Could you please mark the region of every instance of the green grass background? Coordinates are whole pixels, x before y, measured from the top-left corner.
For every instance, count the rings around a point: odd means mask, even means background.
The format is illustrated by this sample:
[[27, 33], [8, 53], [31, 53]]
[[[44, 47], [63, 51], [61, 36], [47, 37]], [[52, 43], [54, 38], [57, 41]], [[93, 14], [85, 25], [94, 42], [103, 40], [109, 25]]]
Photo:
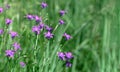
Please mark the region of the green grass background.
[[[14, 40], [11, 40], [10, 36], [8, 35], [7, 34], [7, 30], [5, 30], [6, 33], [2, 36], [0, 38], [0, 72], [120, 72], [120, 0], [4, 0], [0, 0], [0, 6], [5, 8], [5, 4], [10, 4], [11, 8], [0, 15], [0, 28], [2, 28], [6, 29], [5, 20], [5, 18], [11, 18], [13, 21], [12, 25], [9, 28], [9, 30], [17, 31], [20, 36]], [[56, 27], [58, 25], [59, 15], [58, 13], [60, 9], [67, 10], [67, 14], [63, 17], [66, 21], [66, 25], [61, 26], [57, 28], [54, 32], [55, 36], [54, 40], [49, 41], [44, 38], [42, 32], [38, 37], [38, 41], [36, 48], [37, 48], [37, 52], [36, 59], [34, 59], [33, 49], [35, 45], [36, 41], [36, 36], [31, 32], [31, 28], [35, 23], [36, 22], [25, 20], [24, 16], [29, 13], [31, 14], [35, 14], [43, 17], [45, 23], [52, 26], [52, 27]], [[70, 68], [66, 68], [63, 64], [65, 63], [62, 61], [58, 60], [58, 58], [56, 54], [59, 50], [64, 52], [69, 51], [73, 52], [74, 58], [72, 61], [73, 66]], [[7, 59], [5, 55], [5, 50], [8, 49], [12, 49], [11, 44], [16, 41], [21, 44], [22, 50], [15, 55], [15, 59]], [[62, 35], [65, 31], [74, 37], [69, 41], [65, 41], [62, 39]], [[40, 2], [44, 1], [48, 3], [48, 8], [43, 10], [40, 7]], [[26, 66], [25, 68], [21, 68], [19, 64], [20, 60], [26, 62]]]

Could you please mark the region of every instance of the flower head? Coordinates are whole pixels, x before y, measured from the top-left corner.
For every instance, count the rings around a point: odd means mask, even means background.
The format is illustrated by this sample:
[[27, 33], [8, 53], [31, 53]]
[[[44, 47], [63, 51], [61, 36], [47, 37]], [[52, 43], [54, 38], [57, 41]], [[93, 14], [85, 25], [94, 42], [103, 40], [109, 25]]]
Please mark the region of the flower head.
[[20, 62], [21, 67], [25, 67], [26, 64], [24, 62]]
[[26, 18], [29, 20], [33, 20], [34, 18], [34, 16], [29, 14], [25, 16], [27, 17]]
[[39, 26], [40, 29], [44, 28], [44, 24], [42, 23], [40, 23]]
[[42, 18], [38, 16], [34, 16], [36, 22], [38, 23], [42, 21]]
[[72, 53], [70, 52], [66, 52], [65, 54], [66, 60], [72, 59], [73, 57]]
[[59, 13], [61, 17], [62, 16], [65, 15], [66, 11], [62, 10], [61, 9]]
[[7, 56], [13, 58], [14, 57], [14, 53], [16, 53], [12, 50], [7, 50], [5, 51], [6, 55]]
[[10, 34], [12, 39], [13, 39], [18, 36], [18, 33], [13, 31], [10, 31], [9, 34]]
[[64, 34], [63, 36], [67, 39], [65, 40], [68, 40], [72, 38], [69, 34], [65, 33]]
[[65, 23], [64, 20], [60, 19], [59, 21], [59, 25], [60, 23], [61, 25]]
[[1, 36], [4, 32], [4, 30], [2, 29], [0, 29], [0, 34]]
[[66, 67], [71, 67], [72, 65], [70, 62], [66, 61]]
[[46, 26], [46, 30], [51, 32], [53, 29], [52, 27]]
[[58, 52], [58, 56], [61, 60], [65, 60], [65, 54], [62, 52]]
[[33, 26], [32, 28], [32, 32], [35, 32], [36, 35], [40, 34], [40, 30], [39, 26]]
[[49, 32], [47, 32], [44, 34], [47, 39], [49, 39], [53, 38], [53, 34], [52, 33], [48, 31]]
[[43, 2], [42, 1], [41, 6], [42, 8], [46, 8], [48, 6], [47, 3]]
[[6, 21], [7, 26], [8, 25], [12, 23], [12, 20], [7, 18]]
[[3, 11], [3, 8], [1, 6], [0, 8], [0, 13], [4, 12]]
[[21, 49], [20, 44], [19, 45], [16, 41], [13, 45], [13, 46], [16, 52], [18, 49]]

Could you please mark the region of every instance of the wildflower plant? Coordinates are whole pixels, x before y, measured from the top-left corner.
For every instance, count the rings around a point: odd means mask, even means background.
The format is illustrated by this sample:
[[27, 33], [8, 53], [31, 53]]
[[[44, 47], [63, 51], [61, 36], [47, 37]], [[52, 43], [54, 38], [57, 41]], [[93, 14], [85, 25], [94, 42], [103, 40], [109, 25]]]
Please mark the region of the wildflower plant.
[[120, 0], [0, 0], [0, 72], [120, 72]]
[[[71, 39], [72, 36], [65, 33], [69, 24], [67, 24], [67, 22], [64, 22], [67, 20], [62, 20], [62, 18], [66, 13], [66, 11], [62, 10], [61, 9], [59, 13], [57, 10], [57, 14], [61, 14], [60, 15], [59, 19], [56, 19], [57, 23], [54, 25], [50, 23], [54, 22], [49, 18], [47, 11], [47, 8], [49, 8], [49, 4], [48, 6], [47, 2], [42, 2], [40, 3], [41, 5], [41, 11], [40, 13], [42, 14], [35, 13], [31, 13], [30, 15], [29, 11], [27, 11], [28, 13], [23, 15], [23, 16], [20, 18], [24, 20], [20, 22], [19, 23], [19, 19], [18, 22], [14, 20], [14, 23], [13, 20], [11, 20], [15, 18], [9, 19], [10, 18], [4, 18], [6, 26], [2, 28], [4, 29], [0, 29], [0, 37], [4, 32], [3, 41], [3, 45], [1, 45], [2, 49], [4, 47], [3, 51], [5, 51], [4, 54], [5, 58], [7, 58], [8, 64], [6, 64], [10, 71], [13, 71], [11, 69], [15, 70], [15, 68], [13, 68], [9, 65], [13, 63], [15, 64], [19, 64], [20, 65], [20, 69], [23, 68], [27, 71], [38, 72], [36, 71], [42, 72], [46, 72], [50, 71], [53, 72], [55, 68], [56, 70], [57, 68], [56, 62], [60, 63], [60, 59], [64, 61], [60, 64], [64, 65], [63, 70], [64, 72], [64, 68], [68, 67], [72, 67], [72, 59], [74, 58], [72, 53], [70, 52], [61, 52], [59, 51], [63, 51], [61, 46], [62, 44], [60, 43], [65, 37], [66, 41]], [[3, 12], [3, 8], [0, 8], [0, 13], [2, 13]], [[21, 26], [20, 28], [16, 28], [13, 26]], [[9, 10], [8, 8], [13, 8], [8, 6], [7, 7], [8, 11]], [[4, 13], [6, 16], [7, 17], [7, 13]], [[44, 14], [42, 11], [45, 11]], [[65, 23], [66, 23], [66, 25], [64, 25]], [[62, 68], [62, 67], [63, 66], [59, 67]], [[10, 72], [9, 71], [5, 71], [8, 72]], [[28, 24], [30, 25], [27, 25]], [[27, 69], [28, 68], [30, 69]]]

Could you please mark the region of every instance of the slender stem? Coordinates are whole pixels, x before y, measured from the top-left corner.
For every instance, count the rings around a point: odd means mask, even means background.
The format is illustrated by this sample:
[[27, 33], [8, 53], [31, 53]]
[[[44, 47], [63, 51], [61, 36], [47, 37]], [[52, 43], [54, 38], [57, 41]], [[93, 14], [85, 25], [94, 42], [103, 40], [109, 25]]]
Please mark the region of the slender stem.
[[38, 39], [38, 34], [36, 39], [35, 46], [35, 51], [37, 49]]
[[45, 66], [45, 72], [48, 72], [49, 62], [49, 53], [50, 51], [49, 50], [50, 42], [48, 41], [46, 52], [45, 56], [46, 54], [45, 59], [47, 62], [47, 64]]
[[[37, 51], [38, 39], [38, 34], [35, 42], [34, 53], [34, 57], [35, 61], [34, 59], [35, 63], [34, 61], [35, 65], [37, 61], [36, 53], [37, 55]], [[35, 66], [33, 66], [33, 72], [35, 72]]]
[[56, 25], [55, 29], [53, 30], [53, 34], [56, 29], [57, 29], [59, 25]]

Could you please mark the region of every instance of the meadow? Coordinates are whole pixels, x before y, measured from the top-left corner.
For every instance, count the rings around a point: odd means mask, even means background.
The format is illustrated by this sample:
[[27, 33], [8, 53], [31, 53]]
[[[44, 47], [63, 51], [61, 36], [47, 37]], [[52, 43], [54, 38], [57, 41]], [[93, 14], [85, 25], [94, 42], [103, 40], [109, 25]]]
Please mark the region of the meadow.
[[0, 0], [0, 72], [120, 72], [120, 17], [120, 0]]

